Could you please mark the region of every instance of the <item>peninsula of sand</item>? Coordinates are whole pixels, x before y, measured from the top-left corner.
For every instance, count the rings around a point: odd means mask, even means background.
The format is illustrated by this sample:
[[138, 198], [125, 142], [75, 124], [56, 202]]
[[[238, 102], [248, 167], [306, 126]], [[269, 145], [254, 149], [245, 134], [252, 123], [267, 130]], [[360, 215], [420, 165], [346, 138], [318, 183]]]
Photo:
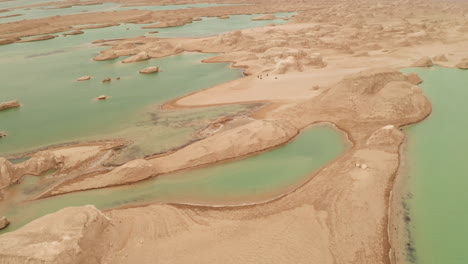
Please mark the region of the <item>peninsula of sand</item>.
[[[466, 68], [468, 60], [468, 6], [461, 2], [395, 1], [307, 1], [236, 0], [215, 2], [235, 5], [160, 11], [142, 10], [108, 11], [51, 17], [0, 24], [0, 44], [17, 45], [25, 38], [81, 30], [86, 34], [86, 25], [111, 26], [121, 23], [152, 24], [154, 28], [182, 26], [203, 17], [225, 17], [244, 14], [258, 14], [255, 20], [274, 19], [277, 12], [298, 12], [286, 24], [233, 31], [210, 37], [188, 38], [161, 38], [156, 35], [122, 39], [99, 40], [96, 44], [107, 47], [93, 58], [97, 62], [105, 60], [120, 60], [124, 63], [155, 59], [188, 52], [218, 53], [203, 63], [230, 62], [245, 73], [242, 78], [168, 101], [163, 105], [164, 109], [194, 108], [255, 102], [263, 105], [247, 115], [219, 120], [206, 128], [201, 139], [179, 149], [131, 161], [116, 167], [104, 166], [105, 162], [128, 143], [118, 140], [79, 143], [50, 148], [33, 153], [29, 160], [14, 165], [6, 158], [0, 158], [0, 199], [9, 200], [7, 187], [19, 183], [25, 175], [40, 175], [53, 169], [46, 177], [58, 179], [57, 183], [35, 198], [40, 199], [93, 189], [132, 184], [165, 174], [247, 157], [287, 144], [310, 125], [327, 122], [344, 132], [352, 145], [346, 152], [309, 177], [307, 182], [293, 191], [258, 203], [241, 205], [157, 204], [100, 211], [93, 206], [69, 207], [38, 219], [15, 231], [0, 235], [0, 263], [319, 263], [370, 263], [405, 263], [405, 249], [399, 240], [400, 227], [398, 209], [390, 207], [392, 190], [398, 173], [405, 134], [400, 130], [403, 126], [422, 121], [431, 113], [431, 105], [418, 85], [423, 81], [415, 74], [403, 74], [398, 69], [409, 67], [430, 67], [434, 66]], [[155, 3], [148, 0], [119, 0], [121, 4], [144, 7]], [[66, 1], [40, 4], [51, 7], [82, 4], [86, 1]], [[157, 4], [186, 4], [198, 1], [157, 1]]]

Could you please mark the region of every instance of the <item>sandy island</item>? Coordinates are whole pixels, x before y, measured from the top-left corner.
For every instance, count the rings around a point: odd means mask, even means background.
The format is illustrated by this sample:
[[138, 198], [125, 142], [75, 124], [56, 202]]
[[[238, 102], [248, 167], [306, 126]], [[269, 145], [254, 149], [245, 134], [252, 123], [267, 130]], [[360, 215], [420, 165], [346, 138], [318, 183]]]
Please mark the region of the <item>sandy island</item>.
[[[133, 183], [164, 174], [248, 156], [277, 147], [290, 141], [309, 125], [327, 121], [345, 132], [353, 146], [331, 163], [312, 175], [307, 183], [289, 193], [258, 204], [227, 206], [220, 205], [156, 204], [131, 208], [119, 208], [102, 212], [91, 206], [68, 208], [38, 219], [18, 230], [0, 236], [0, 259], [2, 263], [354, 263], [404, 263], [404, 249], [401, 244], [401, 213], [391, 195], [400, 168], [401, 147], [405, 137], [400, 127], [421, 121], [431, 113], [431, 105], [418, 86], [422, 80], [415, 74], [403, 75], [398, 69], [406, 67], [429, 67], [434, 66], [466, 68], [468, 52], [468, 21], [464, 15], [468, 10], [466, 4], [455, 2], [430, 3], [425, 1], [373, 2], [292, 2], [253, 0], [251, 5], [226, 6], [160, 11], [134, 10], [73, 15], [47, 18], [0, 24], [0, 40], [15, 45], [25, 37], [86, 29], [79, 26], [92, 24], [111, 26], [116, 23], [154, 23], [155, 27], [183, 25], [203, 16], [221, 17], [239, 14], [265, 14], [256, 19], [272, 18], [268, 13], [298, 11], [298, 15], [284, 25], [241, 30], [204, 38], [162, 38], [146, 36], [99, 42], [107, 48], [93, 60], [100, 61], [132, 55], [121, 61], [127, 63], [175, 55], [184, 52], [222, 53], [203, 62], [208, 63], [231, 62], [233, 67], [244, 69], [245, 77], [169, 101], [164, 108], [190, 108], [215, 105], [260, 102], [266, 104], [242, 122], [230, 118], [211, 125], [220, 128], [200, 140], [180, 149], [145, 159], [134, 160], [113, 169], [101, 165], [126, 143], [113, 141], [59, 147], [37, 152], [30, 160], [13, 165], [5, 158], [0, 159], [0, 182], [3, 188], [19, 181], [26, 174], [38, 174], [52, 168], [58, 170], [50, 176], [59, 179], [58, 183], [37, 198]], [[146, 4], [141, 0], [119, 0], [120, 4]], [[167, 1], [166, 4], [190, 3], [186, 1]]]

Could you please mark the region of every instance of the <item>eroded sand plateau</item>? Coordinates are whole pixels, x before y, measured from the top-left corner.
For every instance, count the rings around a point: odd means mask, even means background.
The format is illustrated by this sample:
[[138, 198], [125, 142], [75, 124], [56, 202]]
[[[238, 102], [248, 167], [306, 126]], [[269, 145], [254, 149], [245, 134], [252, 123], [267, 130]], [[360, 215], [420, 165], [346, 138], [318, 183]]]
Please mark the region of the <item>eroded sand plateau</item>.
[[[232, 62], [233, 67], [243, 68], [246, 77], [166, 102], [164, 108], [186, 108], [261, 101], [265, 106], [251, 114], [246, 122], [224, 121], [217, 131], [182, 149], [145, 159], [135, 160], [115, 168], [101, 166], [123, 142], [109, 142], [50, 149], [36, 154], [35, 159], [14, 165], [3, 159], [0, 165], [2, 186], [19, 181], [26, 171], [39, 173], [47, 169], [58, 169], [50, 176], [59, 179], [57, 184], [42, 194], [41, 198], [53, 195], [131, 183], [175, 171], [251, 155], [287, 143], [311, 123], [328, 122], [345, 132], [352, 143], [351, 149], [310, 177], [308, 182], [292, 192], [263, 203], [239, 206], [215, 206], [168, 204], [152, 204], [144, 207], [112, 209], [103, 213], [91, 206], [71, 208], [40, 218], [20, 229], [0, 236], [0, 258], [5, 263], [318, 263], [404, 263], [402, 250], [389, 223], [390, 194], [400, 164], [400, 147], [405, 137], [399, 128], [422, 120], [431, 113], [430, 103], [417, 85], [422, 81], [416, 74], [404, 75], [396, 69], [409, 66], [428, 67], [434, 66], [466, 68], [468, 54], [467, 19], [467, 6], [457, 2], [434, 3], [425, 1], [371, 2], [349, 2], [266, 1], [256, 0], [244, 5], [161, 11], [132, 10], [100, 13], [96, 15], [84, 14], [0, 24], [0, 38], [14, 43], [24, 37], [74, 30], [85, 24], [109, 25], [128, 22], [167, 26], [182, 25], [204, 16], [219, 17], [240, 14], [269, 14], [275, 12], [298, 11], [298, 15], [285, 25], [264, 27], [230, 32], [213, 37], [172, 39], [144, 36], [130, 39], [99, 41], [100, 45], [110, 47], [93, 59], [99, 61], [133, 55], [121, 62], [129, 63], [172, 55], [190, 51], [223, 53], [203, 62]], [[138, 0], [121, 0], [127, 4], [148, 4]], [[185, 1], [167, 1], [167, 3], [193, 3]]]

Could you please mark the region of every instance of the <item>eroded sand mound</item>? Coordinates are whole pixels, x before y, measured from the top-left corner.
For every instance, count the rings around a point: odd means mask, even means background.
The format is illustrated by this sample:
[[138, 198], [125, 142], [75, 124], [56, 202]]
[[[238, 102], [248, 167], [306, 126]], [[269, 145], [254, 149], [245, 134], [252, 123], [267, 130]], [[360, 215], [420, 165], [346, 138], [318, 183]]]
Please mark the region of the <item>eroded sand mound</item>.
[[93, 60], [98, 61], [102, 61], [107, 60], [114, 59], [119, 57], [115, 52], [111, 50], [106, 50], [108, 51], [101, 51], [99, 55], [94, 58], [93, 59]]
[[196, 142], [186, 147], [171, 154], [147, 160], [135, 160], [118, 167], [110, 172], [78, 180], [74, 180], [70, 183], [66, 182], [56, 187], [47, 194], [54, 195], [70, 192], [126, 184], [139, 181], [147, 178], [184, 169], [196, 167], [250, 154], [270, 148], [285, 143], [297, 135], [298, 131], [293, 125], [286, 121], [280, 120], [269, 121], [263, 120], [257, 120], [244, 125], [227, 130]]
[[400, 72], [392, 69], [384, 69], [378, 68], [364, 71], [345, 77], [338, 85], [338, 89], [342, 89], [356, 94], [366, 95], [367, 94], [375, 94], [382, 90], [385, 85], [392, 81], [405, 81], [406, 79], [404, 75]]
[[[259, 205], [216, 208], [201, 206], [159, 205], [106, 212], [112, 222], [105, 237], [95, 237], [88, 245], [96, 245], [96, 240], [107, 246], [104, 250], [90, 253], [96, 258], [83, 260], [80, 251], [68, 251], [60, 262], [93, 263], [103, 257], [105, 263], [318, 263], [389, 263], [388, 226], [388, 195], [399, 166], [399, 147], [403, 139], [399, 126], [420, 121], [430, 113], [430, 104], [415, 84], [421, 80], [388, 69], [368, 70], [340, 80], [344, 75], [379, 65], [385, 67], [405, 67], [423, 56], [442, 51], [449, 55], [448, 67], [454, 67], [452, 56], [467, 46], [463, 35], [454, 33], [466, 31], [465, 9], [444, 3], [421, 3], [413, 1], [364, 5], [325, 2], [289, 1], [254, 0], [254, 5], [163, 11], [133, 10], [55, 17], [0, 25], [1, 43], [10, 43], [24, 37], [74, 30], [85, 24], [81, 29], [111, 26], [121, 23], [139, 23], [171, 26], [192, 21], [194, 17], [226, 17], [230, 15], [253, 13], [272, 13], [276, 11], [300, 11], [289, 25], [231, 32], [220, 36], [195, 39], [160, 39], [151, 37], [95, 42], [113, 47], [97, 56], [94, 60], [104, 60], [130, 55], [129, 62], [174, 55], [184, 51], [215, 52], [224, 54], [205, 61], [210, 62], [228, 61], [252, 74], [270, 74], [270, 78], [261, 78], [252, 82], [226, 84], [232, 88], [214, 94], [210, 103], [216, 104], [222, 96], [231, 98], [221, 102], [262, 101], [261, 93], [278, 93], [269, 111], [259, 114], [259, 120], [220, 132], [176, 152], [146, 160], [137, 160], [105, 173], [92, 173], [57, 186], [54, 194], [133, 182], [162, 173], [250, 154], [288, 141], [298, 130], [316, 122], [329, 121], [346, 131], [354, 147], [318, 173], [304, 186], [280, 199]], [[41, 254], [53, 255], [41, 244], [35, 250], [28, 246], [28, 238], [20, 230], [7, 238], [14, 242], [7, 248], [0, 246], [0, 250], [12, 251], [15, 264], [29, 256], [33, 264]], [[36, 229], [44, 234], [32, 236], [51, 238], [46, 242], [56, 248], [64, 239], [60, 235], [48, 236], [49, 230]], [[414, 65], [422, 67], [432, 66], [430, 59], [423, 58]], [[52, 216], [40, 225], [48, 226], [58, 220]], [[14, 169], [3, 160], [4, 171], [9, 172]], [[187, 3], [180, 0], [172, 0], [164, 3]], [[272, 77], [272, 72], [286, 74]], [[236, 95], [247, 90], [243, 96]]]
[[[430, 111], [430, 105], [418, 87], [410, 84], [401, 72], [389, 69], [378, 69], [364, 71], [345, 78], [321, 96], [307, 100], [282, 112], [280, 118], [271, 121], [259, 120], [214, 135], [171, 154], [146, 161], [138, 161], [119, 168], [128, 178], [133, 170], [139, 176], [150, 168], [149, 163], [160, 171], [169, 171], [186, 166], [193, 166], [251, 153], [253, 149], [260, 150], [286, 142], [298, 132], [291, 123], [304, 127], [312, 123], [322, 121], [332, 121], [347, 132], [354, 145], [349, 151], [312, 177], [304, 186], [282, 197], [265, 203], [246, 206], [218, 207], [179, 205], [153, 205], [146, 207], [115, 210], [104, 213], [109, 217], [111, 224], [94, 209], [88, 208], [85, 215], [90, 215], [86, 221], [80, 217], [82, 209], [67, 209], [42, 218], [19, 230], [0, 237], [0, 255], [8, 251], [7, 263], [15, 263], [28, 257], [33, 260], [48, 258], [51, 263], [94, 263], [101, 260], [105, 263], [254, 263], [385, 263], [388, 259], [387, 220], [389, 185], [399, 168], [399, 148], [404, 138], [398, 127], [424, 118]], [[68, 185], [76, 190], [107, 180], [101, 176], [95, 179], [89, 178], [80, 185]], [[64, 233], [73, 238], [67, 240], [62, 239]], [[53, 248], [53, 252], [45, 251], [44, 247]], [[41, 244], [46, 238], [48, 244]], [[106, 245], [104, 250], [98, 245]]]
[[140, 61], [147, 60], [151, 58], [147, 53], [148, 52], [142, 51], [137, 54], [122, 61], [124, 63], [131, 63]]
[[4, 187], [8, 186], [12, 183], [18, 180], [18, 178], [16, 175], [16, 170], [11, 162], [4, 158], [0, 157], [0, 189]]
[[20, 104], [18, 100], [14, 100], [12, 101], [1, 103], [0, 104], [0, 112], [1, 110], [5, 110], [7, 109], [20, 107]]
[[430, 67], [434, 65], [431, 58], [426, 56], [418, 60], [411, 65], [414, 67]]
[[2, 217], [0, 217], [0, 230], [7, 227], [9, 224], [9, 220], [4, 216]]
[[417, 73], [409, 73], [411, 74], [407, 74], [406, 77], [408, 81], [409, 82], [415, 85], [418, 85], [422, 83], [423, 81], [419, 76]]
[[456, 65], [457, 68], [462, 69], [468, 69], [468, 58], [465, 58], [463, 59], [458, 63]]
[[57, 169], [62, 166], [63, 162], [63, 156], [58, 156], [50, 152], [44, 151], [36, 153], [31, 159], [24, 162], [17, 164], [13, 164], [4, 158], [0, 157], [0, 189], [8, 186], [16, 182], [23, 176], [27, 174], [32, 175], [40, 175], [45, 172], [52, 169]]
[[139, 73], [146, 74], [155, 73], [160, 71], [159, 67], [147, 67], [147, 68], [140, 70]]
[[438, 55], [434, 57], [433, 58], [434, 62], [435, 61], [447, 62], [448, 61], [447, 57], [443, 54], [439, 54], [441, 55]]
[[67, 177], [89, 171], [100, 170], [100, 165], [93, 162], [97, 159], [102, 157], [112, 152], [114, 147], [121, 146], [122, 142], [116, 142], [104, 142], [100, 144], [90, 145], [62, 147], [37, 152], [29, 159], [21, 163], [13, 164], [5, 158], [0, 157], [0, 192], [1, 189], [17, 182], [25, 175], [30, 175], [39, 176], [50, 170], [57, 170], [46, 177]]
[[92, 78], [92, 76], [88, 75], [80, 77], [76, 80], [79, 81], [85, 81], [93, 79]]
[[99, 241], [104, 230], [109, 224], [109, 219], [102, 213], [93, 206], [85, 206], [81, 207], [69, 207], [50, 215], [45, 216], [30, 223], [18, 230], [0, 236], [0, 262], [6, 264], [16, 264], [20, 263], [37, 264], [60, 264], [83, 263], [97, 264], [101, 262], [101, 258], [104, 247]]

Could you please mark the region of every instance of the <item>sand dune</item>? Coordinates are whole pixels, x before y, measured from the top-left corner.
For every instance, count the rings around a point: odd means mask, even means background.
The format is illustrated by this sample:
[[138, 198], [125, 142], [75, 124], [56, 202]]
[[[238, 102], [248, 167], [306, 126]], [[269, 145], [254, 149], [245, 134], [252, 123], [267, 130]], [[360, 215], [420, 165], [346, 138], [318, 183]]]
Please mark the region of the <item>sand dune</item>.
[[[103, 212], [91, 207], [68, 208], [39, 219], [16, 231], [0, 236], [0, 259], [7, 263], [111, 263], [401, 263], [402, 250], [393, 230], [389, 233], [389, 198], [399, 166], [401, 145], [405, 137], [399, 127], [421, 121], [431, 113], [431, 105], [417, 85], [422, 81], [416, 74], [404, 75], [397, 68], [441, 66], [467, 69], [468, 39], [465, 33], [467, 5], [462, 3], [407, 1], [390, 2], [304, 1], [237, 0], [237, 4], [249, 2], [253, 4], [161, 11], [133, 10], [72, 15], [50, 18], [37, 19], [0, 24], [0, 44], [13, 43], [27, 37], [83, 29], [82, 25], [111, 26], [120, 23], [145, 23], [157, 27], [181, 26], [200, 17], [225, 17], [240, 14], [270, 14], [278, 12], [299, 12], [288, 24], [227, 32], [216, 36], [197, 38], [163, 38], [144, 36], [126, 39], [94, 42], [108, 47], [93, 59], [98, 61], [130, 56], [121, 62], [130, 63], [188, 52], [222, 53], [204, 61], [206, 63], [231, 62], [233, 67], [244, 69], [245, 77], [169, 101], [163, 108], [188, 108], [248, 102], [263, 102], [265, 106], [250, 115], [249, 119], [212, 133], [205, 133], [205, 138], [176, 151], [145, 159], [134, 160], [111, 170], [101, 165], [122, 142], [63, 147], [40, 152], [32, 160], [15, 165], [0, 158], [1, 186], [7, 186], [20, 179], [25, 171], [40, 173], [47, 168], [58, 168], [58, 172], [50, 176], [60, 178], [59, 182], [40, 197], [131, 183], [162, 174], [247, 156], [287, 143], [304, 128], [317, 122], [330, 122], [346, 133], [353, 146], [340, 157], [310, 177], [307, 183], [292, 192], [263, 203], [241, 206], [211, 206], [171, 204], [154, 204], [143, 207], [115, 209]], [[123, 5], [146, 5], [151, 1], [139, 0], [119, 0]], [[167, 1], [158, 4], [190, 4], [196, 1]], [[63, 6], [64, 1], [43, 6]], [[205, 3], [225, 2], [209, 0]]]

